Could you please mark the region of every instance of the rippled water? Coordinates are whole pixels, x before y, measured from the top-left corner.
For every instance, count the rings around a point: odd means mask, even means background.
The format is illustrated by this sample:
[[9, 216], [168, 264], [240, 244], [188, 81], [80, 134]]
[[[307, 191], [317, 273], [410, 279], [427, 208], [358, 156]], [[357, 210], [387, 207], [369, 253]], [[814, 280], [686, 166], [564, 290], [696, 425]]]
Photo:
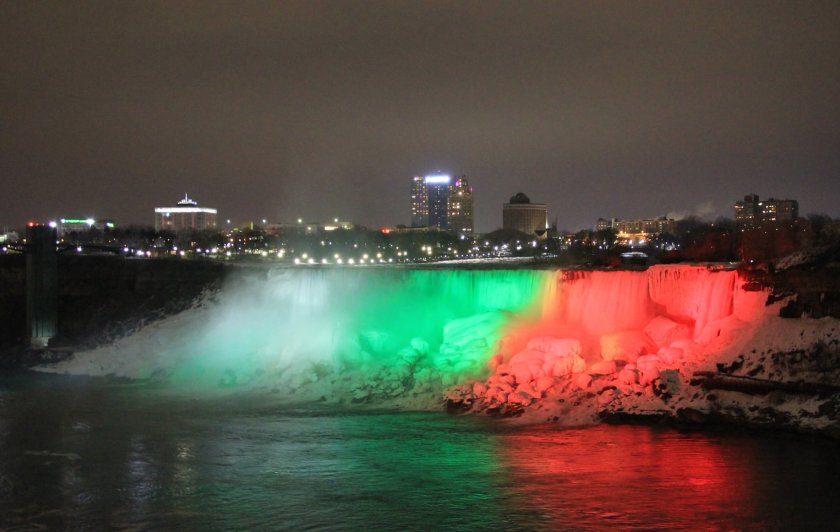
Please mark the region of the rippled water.
[[681, 433], [670, 429], [638, 426], [603, 426], [564, 430], [549, 426], [511, 428], [486, 419], [450, 416], [440, 413], [338, 412], [315, 408], [282, 408], [255, 396], [205, 399], [172, 398], [160, 392], [122, 383], [53, 376], [25, 374], [0, 378], [0, 529], [54, 529], [330, 529], [403, 530], [464, 529], [660, 529], [835, 530], [840, 513], [840, 446], [833, 442], [771, 435]]

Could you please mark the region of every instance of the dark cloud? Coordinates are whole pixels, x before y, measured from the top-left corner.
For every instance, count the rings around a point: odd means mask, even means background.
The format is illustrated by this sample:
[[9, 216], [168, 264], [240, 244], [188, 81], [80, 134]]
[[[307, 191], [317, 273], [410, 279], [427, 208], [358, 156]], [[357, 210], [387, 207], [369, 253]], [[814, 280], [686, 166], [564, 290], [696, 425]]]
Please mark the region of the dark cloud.
[[409, 177], [440, 169], [469, 174], [475, 186], [478, 230], [500, 226], [500, 204], [518, 190], [548, 205], [562, 228], [589, 227], [598, 216], [653, 216], [678, 211], [731, 215], [731, 203], [746, 193], [798, 198], [803, 211], [840, 215], [840, 27], [838, 2], [340, 2], [7, 2], [0, 4], [0, 171], [4, 185], [0, 224], [19, 225], [27, 219], [82, 214], [114, 217], [121, 223], [151, 223], [153, 207], [172, 202], [186, 192], [234, 220], [269, 218], [274, 220], [348, 218], [371, 226], [407, 222]]

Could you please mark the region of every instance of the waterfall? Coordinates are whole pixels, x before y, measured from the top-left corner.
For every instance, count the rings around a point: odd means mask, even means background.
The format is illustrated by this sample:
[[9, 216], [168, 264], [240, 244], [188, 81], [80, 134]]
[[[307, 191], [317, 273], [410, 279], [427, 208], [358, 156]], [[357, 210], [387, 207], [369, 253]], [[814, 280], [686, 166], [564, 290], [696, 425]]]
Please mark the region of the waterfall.
[[652, 310], [648, 293], [648, 277], [646, 272], [620, 271], [612, 272], [594, 271], [564, 273], [563, 277], [560, 304], [563, 308], [558, 314], [570, 324], [580, 326], [584, 333], [599, 335], [622, 330], [642, 328], [652, 317]]
[[181, 386], [267, 384], [274, 379], [309, 371], [352, 371], [363, 374], [391, 367], [428, 368], [438, 374], [472, 375], [481, 373], [514, 319], [539, 319], [545, 286], [553, 279], [553, 272], [526, 270], [482, 271], [339, 268], [277, 269], [238, 274], [211, 300], [197, 308], [153, 324], [111, 345], [76, 354], [74, 359], [51, 369], [55, 371], [83, 374], [122, 376], [132, 378], [161, 378]]
[[218, 294], [195, 309], [156, 322], [114, 344], [76, 354], [73, 359], [51, 367], [49, 371], [160, 380], [181, 387], [239, 387], [248, 386], [301, 388], [316, 381], [359, 391], [360, 382], [399, 383], [403, 387], [422, 382], [439, 387], [488, 374], [488, 362], [502, 352], [503, 339], [517, 349], [536, 334], [558, 334], [579, 340], [590, 351], [598, 349], [599, 337], [625, 331], [643, 331], [655, 319], [690, 329], [696, 339], [706, 325], [734, 313], [737, 272], [682, 265], [652, 267], [645, 271], [436, 270], [340, 268], [285, 268], [244, 272], [231, 278]]

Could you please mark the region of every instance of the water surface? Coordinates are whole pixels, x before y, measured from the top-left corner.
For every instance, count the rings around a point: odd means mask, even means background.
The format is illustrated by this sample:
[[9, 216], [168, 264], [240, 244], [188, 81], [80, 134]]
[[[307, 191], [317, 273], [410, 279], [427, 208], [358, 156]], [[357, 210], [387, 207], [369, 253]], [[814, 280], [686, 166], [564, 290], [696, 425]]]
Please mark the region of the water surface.
[[162, 391], [120, 382], [48, 375], [19, 374], [0, 378], [0, 529], [196, 528], [205, 530], [256, 529], [332, 530], [531, 529], [592, 530], [608, 528], [654, 529], [833, 530], [840, 515], [840, 493], [834, 489], [840, 476], [840, 446], [833, 442], [765, 434], [687, 434], [665, 428], [634, 426], [603, 426], [575, 429], [541, 426], [515, 429], [485, 418], [454, 417], [441, 413], [405, 413], [280, 406], [265, 396], [229, 396], [221, 399], [174, 397]]

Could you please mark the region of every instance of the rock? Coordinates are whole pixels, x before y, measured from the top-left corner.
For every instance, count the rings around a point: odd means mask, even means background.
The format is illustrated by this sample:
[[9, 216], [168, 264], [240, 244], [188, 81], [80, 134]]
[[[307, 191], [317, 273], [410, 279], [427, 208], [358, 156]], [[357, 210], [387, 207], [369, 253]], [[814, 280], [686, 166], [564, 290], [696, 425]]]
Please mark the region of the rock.
[[601, 351], [601, 355], [604, 360], [622, 360], [628, 362], [634, 362], [638, 357], [656, 349], [654, 344], [643, 332], [637, 331], [626, 331], [602, 336], [600, 340]]
[[676, 341], [690, 339], [692, 335], [692, 329], [687, 325], [678, 323], [663, 316], [656, 316], [644, 327], [644, 332], [656, 345], [663, 346], [669, 345]]
[[656, 354], [646, 354], [648, 355], [643, 355], [638, 358], [635, 363], [638, 369], [642, 369], [646, 366], [653, 365], [658, 365], [662, 362], [660, 357]]
[[584, 372], [586, 368], [586, 362], [578, 355], [577, 355], [556, 359], [553, 364], [550, 371], [546, 371], [545, 373], [557, 377], [567, 377], [573, 374]]
[[638, 382], [638, 374], [636, 370], [625, 367], [619, 372], [618, 377], [619, 382], [628, 385], [634, 384]]
[[580, 373], [574, 378], [574, 382], [580, 389], [584, 389], [588, 388], [592, 380], [592, 378], [589, 374], [585, 373]]
[[545, 360], [545, 353], [538, 351], [527, 349], [517, 353], [517, 354], [512, 357], [508, 363], [512, 366], [516, 366], [522, 364], [537, 363], [541, 365]]
[[611, 375], [616, 373], [616, 364], [614, 360], [601, 360], [603, 361], [598, 361], [592, 364], [589, 369], [589, 373], [593, 375]]
[[612, 401], [614, 397], [615, 393], [613, 389], [607, 389], [602, 393], [598, 395], [597, 400], [598, 404], [602, 406]]
[[404, 364], [411, 365], [415, 364], [419, 360], [424, 356], [423, 354], [411, 347], [407, 347], [398, 351], [397, 355]]
[[516, 366], [514, 369], [514, 373], [515, 379], [517, 384], [527, 383], [533, 380], [533, 376], [530, 370], [525, 366]]
[[675, 396], [679, 395], [682, 385], [682, 379], [679, 371], [672, 369], [661, 370], [659, 377], [660, 379], [660, 389], [671, 396]]
[[639, 384], [646, 385], [651, 383], [660, 376], [660, 369], [661, 361], [657, 355], [644, 355], [638, 359], [637, 364], [639, 376]]
[[702, 411], [692, 408], [681, 408], [676, 411], [676, 415], [678, 420], [685, 423], [700, 424], [707, 422], [708, 415]]
[[683, 350], [679, 348], [673, 347], [664, 347], [659, 350], [657, 354], [664, 363], [671, 365], [678, 363], [683, 357]]
[[488, 389], [484, 396], [484, 402], [488, 404], [504, 404], [507, 400], [509, 391], [508, 393], [498, 388], [492, 388]]
[[542, 376], [535, 382], [536, 391], [540, 392], [541, 394], [546, 392], [552, 387], [554, 383], [554, 379], [548, 376]]
[[644, 386], [650, 384], [660, 376], [660, 372], [657, 368], [653, 368], [648, 370], [639, 372], [639, 384]]
[[532, 387], [530, 383], [526, 383], [524, 384], [520, 384], [515, 390], [514, 394], [525, 394], [529, 396], [534, 399], [538, 399], [541, 397], [541, 393], [536, 390]]
[[487, 390], [487, 384], [480, 382], [475, 382], [473, 385], [473, 394], [478, 397], [484, 396]]
[[507, 403], [512, 405], [525, 406], [529, 406], [533, 401], [533, 397], [527, 393], [521, 392], [516, 392], [509, 395], [507, 399]]
[[424, 355], [429, 353], [430, 349], [429, 343], [424, 339], [419, 337], [411, 338], [410, 344], [412, 349], [413, 349], [419, 353]]
[[505, 383], [511, 386], [515, 381], [514, 375], [507, 374], [501, 375], [497, 374], [492, 376], [488, 378], [487, 382], [488, 384]]
[[579, 341], [574, 339], [560, 339], [549, 336], [534, 337], [527, 343], [527, 349], [538, 351], [545, 353], [554, 353], [560, 356], [581, 355], [581, 346]]
[[501, 376], [492, 376], [488, 379], [487, 384], [488, 388], [494, 388], [499, 389], [505, 392], [505, 393], [509, 393], [513, 391], [513, 387], [512, 383], [513, 379], [509, 376], [499, 377]]
[[528, 364], [528, 368], [532, 376], [532, 380], [536, 380], [541, 377], [545, 375], [545, 373], [541, 364]]

